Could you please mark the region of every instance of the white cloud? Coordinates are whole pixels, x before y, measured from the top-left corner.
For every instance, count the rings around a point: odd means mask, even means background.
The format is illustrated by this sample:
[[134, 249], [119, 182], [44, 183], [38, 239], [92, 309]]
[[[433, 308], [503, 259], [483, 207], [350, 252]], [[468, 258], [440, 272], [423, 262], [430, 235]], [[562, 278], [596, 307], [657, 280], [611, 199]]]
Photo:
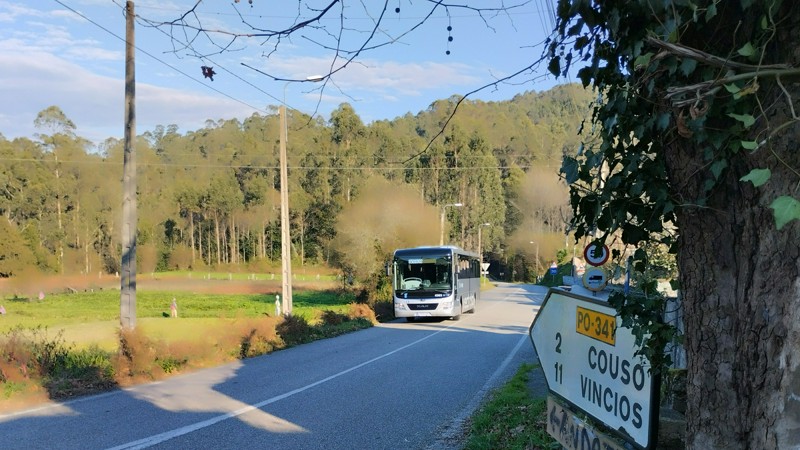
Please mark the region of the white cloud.
[[30, 8], [21, 3], [0, 2], [0, 22], [15, 22], [21, 17], [31, 16], [38, 17], [46, 15], [47, 14], [42, 11]]
[[[367, 92], [387, 97], [408, 96], [420, 96], [430, 91], [446, 87], [473, 86], [481, 80], [473, 74], [474, 68], [464, 64], [447, 64], [435, 62], [403, 63], [394, 61], [360, 60], [359, 62], [349, 64], [347, 68], [332, 75], [332, 82], [346, 94], [356, 96]], [[291, 59], [279, 58], [271, 58], [267, 61], [253, 63], [253, 66], [279, 78], [303, 79], [307, 76], [312, 75], [329, 73], [331, 65], [330, 59], [319, 57], [300, 57]]]
[[[9, 138], [34, 135], [37, 131], [33, 126], [33, 121], [39, 112], [52, 105], [59, 106], [76, 125], [78, 134], [96, 142], [109, 137], [121, 137], [123, 133], [124, 95], [124, 84], [122, 79], [96, 75], [77, 65], [48, 53], [0, 53], [0, 67], [7, 68], [0, 73], [0, 98], [5, 99], [0, 104], [0, 133]], [[190, 91], [165, 88], [137, 82], [137, 135], [159, 124], [177, 124], [183, 132], [202, 127], [206, 120], [217, 114], [220, 118], [247, 117], [253, 113], [253, 109], [229, 99]]]

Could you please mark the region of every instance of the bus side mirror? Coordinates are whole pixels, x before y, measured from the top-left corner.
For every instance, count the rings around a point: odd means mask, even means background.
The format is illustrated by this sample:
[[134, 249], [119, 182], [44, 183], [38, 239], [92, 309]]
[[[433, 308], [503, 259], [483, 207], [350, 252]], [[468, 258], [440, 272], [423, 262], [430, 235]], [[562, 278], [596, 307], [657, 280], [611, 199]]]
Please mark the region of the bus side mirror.
[[392, 263], [388, 262], [385, 264], [386, 274], [387, 276], [391, 276], [391, 264]]

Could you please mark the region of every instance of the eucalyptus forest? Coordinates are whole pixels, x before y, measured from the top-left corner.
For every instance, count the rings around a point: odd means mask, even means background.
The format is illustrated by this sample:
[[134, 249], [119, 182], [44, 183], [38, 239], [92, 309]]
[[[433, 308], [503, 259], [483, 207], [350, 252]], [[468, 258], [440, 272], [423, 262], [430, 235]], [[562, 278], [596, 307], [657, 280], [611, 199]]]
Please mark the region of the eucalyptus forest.
[[[458, 97], [438, 100], [419, 113], [365, 124], [351, 104], [341, 104], [327, 120], [291, 109], [288, 114], [288, 159], [292, 257], [294, 265], [326, 264], [363, 281], [380, 269], [381, 261], [396, 247], [439, 243], [440, 214], [446, 214], [446, 242], [476, 251], [479, 244], [493, 264], [493, 271], [506, 277], [529, 278], [567, 244], [564, 236], [570, 219], [567, 186], [557, 177], [563, 154], [576, 152], [580, 137], [576, 134], [593, 96], [578, 85], [567, 84], [542, 92], [531, 91], [503, 102], [486, 102]], [[135, 144], [138, 186], [137, 265], [139, 272], [214, 268], [230, 270], [267, 270], [280, 260], [279, 121], [276, 114], [255, 114], [245, 119], [209, 119], [202, 129], [185, 131], [174, 124], [160, 125], [137, 136]], [[112, 138], [98, 144], [87, 141], [59, 106], [50, 106], [36, 116], [37, 137], [9, 140], [0, 135], [0, 211], [7, 220], [0, 221], [0, 277], [15, 277], [31, 272], [67, 274], [115, 273], [120, 269], [123, 141]], [[445, 208], [459, 202], [463, 207]]]

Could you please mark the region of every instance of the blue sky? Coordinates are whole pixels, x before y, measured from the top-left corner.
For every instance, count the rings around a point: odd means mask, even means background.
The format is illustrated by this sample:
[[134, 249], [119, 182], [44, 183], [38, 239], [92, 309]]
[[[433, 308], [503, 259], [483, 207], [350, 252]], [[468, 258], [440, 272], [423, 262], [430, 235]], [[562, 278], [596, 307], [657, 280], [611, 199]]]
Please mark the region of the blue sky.
[[[271, 114], [285, 96], [287, 106], [326, 118], [343, 102], [350, 103], [365, 123], [424, 111], [433, 101], [467, 93], [523, 69], [540, 58], [553, 21], [548, 14], [555, 0], [461, 0], [471, 8], [444, 8], [426, 0], [344, 0], [336, 3], [324, 19], [283, 39], [275, 46], [276, 41], [222, 33], [194, 34], [192, 28], [172, 27], [175, 39], [170, 38], [168, 27], [153, 28], [140, 19], [136, 24], [137, 135], [160, 125], [177, 124], [181, 133], [201, 129], [207, 120], [246, 118], [254, 113]], [[123, 0], [0, 0], [0, 132], [7, 138], [32, 137], [38, 132], [33, 125], [37, 113], [52, 105], [59, 106], [77, 127], [77, 134], [96, 142], [123, 135], [125, 22]], [[136, 16], [155, 22], [171, 22], [196, 5], [194, 14], [188, 15], [187, 25], [237, 33], [257, 33], [250, 25], [259, 29], [283, 29], [314, 14], [332, 0], [253, 0], [251, 7], [247, 0], [136, 0]], [[544, 65], [469, 97], [484, 100], [507, 100], [522, 92], [547, 90], [561, 81], [547, 75]], [[382, 12], [383, 18], [367, 48], [348, 64], [346, 51], [361, 48]], [[336, 71], [321, 83], [293, 83], [270, 78], [297, 79], [328, 73]], [[213, 66], [216, 74], [213, 81], [203, 78], [202, 65]], [[505, 5], [506, 12], [477, 11], [473, 8], [494, 8]], [[335, 51], [336, 35], [342, 37], [338, 57]], [[187, 38], [194, 38], [192, 51], [186, 49]], [[346, 17], [343, 31], [338, 19]]]

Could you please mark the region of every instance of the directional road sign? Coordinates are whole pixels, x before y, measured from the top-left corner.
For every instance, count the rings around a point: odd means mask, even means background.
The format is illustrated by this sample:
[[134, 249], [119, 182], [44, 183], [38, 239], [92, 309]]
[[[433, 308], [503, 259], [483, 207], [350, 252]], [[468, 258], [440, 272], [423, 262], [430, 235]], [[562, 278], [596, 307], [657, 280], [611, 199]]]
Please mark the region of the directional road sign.
[[571, 405], [602, 423], [639, 448], [646, 449], [653, 445], [658, 419], [658, 380], [651, 376], [647, 360], [633, 354], [639, 349], [629, 328], [621, 328], [621, 319], [617, 317], [615, 309], [603, 301], [552, 288], [528, 331], [540, 362], [550, 391]]

